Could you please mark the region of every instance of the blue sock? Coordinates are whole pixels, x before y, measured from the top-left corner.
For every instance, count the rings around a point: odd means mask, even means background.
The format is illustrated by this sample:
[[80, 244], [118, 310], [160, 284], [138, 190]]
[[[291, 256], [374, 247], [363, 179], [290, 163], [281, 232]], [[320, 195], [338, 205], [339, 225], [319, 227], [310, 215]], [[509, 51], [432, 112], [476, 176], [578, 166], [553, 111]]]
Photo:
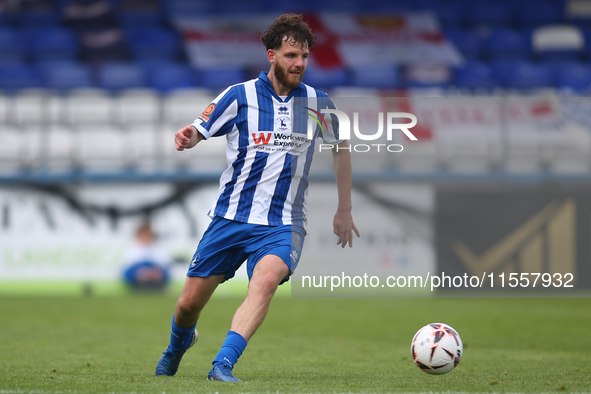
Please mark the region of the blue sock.
[[247, 345], [247, 341], [238, 333], [233, 331], [229, 331], [221, 349], [212, 363], [214, 365], [222, 363], [227, 365], [233, 368], [239, 357], [240, 357]]
[[185, 351], [189, 347], [191, 340], [193, 332], [197, 323], [191, 327], [187, 328], [182, 328], [177, 326], [174, 322], [174, 313], [173, 315], [171, 324], [172, 328], [171, 329], [170, 346], [173, 351]]

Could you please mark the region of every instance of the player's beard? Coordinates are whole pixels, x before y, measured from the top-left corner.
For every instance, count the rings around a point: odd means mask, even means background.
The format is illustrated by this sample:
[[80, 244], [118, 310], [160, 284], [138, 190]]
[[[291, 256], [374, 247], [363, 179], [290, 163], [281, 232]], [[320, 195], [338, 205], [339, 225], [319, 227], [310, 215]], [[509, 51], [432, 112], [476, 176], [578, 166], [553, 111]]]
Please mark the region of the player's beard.
[[274, 72], [274, 76], [279, 83], [284, 86], [288, 87], [289, 89], [293, 89], [298, 87], [302, 81], [305, 72], [305, 68], [296, 67], [291, 71], [299, 71], [300, 75], [296, 78], [289, 75], [289, 69], [282, 67], [279, 63], [275, 63]]

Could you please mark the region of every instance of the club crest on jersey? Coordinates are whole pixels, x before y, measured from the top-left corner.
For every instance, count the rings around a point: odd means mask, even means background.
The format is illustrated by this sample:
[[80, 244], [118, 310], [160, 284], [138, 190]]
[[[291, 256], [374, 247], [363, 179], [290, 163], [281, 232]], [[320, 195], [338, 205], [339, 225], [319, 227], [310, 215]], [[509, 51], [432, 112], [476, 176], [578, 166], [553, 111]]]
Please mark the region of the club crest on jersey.
[[210, 119], [210, 116], [213, 111], [214, 111], [215, 107], [215, 103], [211, 103], [204, 111], [199, 117], [199, 118], [203, 123], [207, 123]]
[[291, 122], [289, 118], [285, 116], [280, 116], [282, 117], [278, 117], [275, 121], [275, 130], [281, 132], [286, 132], [290, 130]]

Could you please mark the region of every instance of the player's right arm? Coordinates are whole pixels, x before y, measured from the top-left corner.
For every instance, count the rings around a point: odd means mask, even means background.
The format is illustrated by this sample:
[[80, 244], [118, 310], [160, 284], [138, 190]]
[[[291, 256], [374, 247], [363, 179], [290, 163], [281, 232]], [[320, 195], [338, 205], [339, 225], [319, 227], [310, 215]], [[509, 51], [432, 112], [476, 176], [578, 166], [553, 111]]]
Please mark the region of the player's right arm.
[[185, 149], [189, 149], [193, 147], [202, 140], [205, 138], [201, 133], [199, 133], [195, 127], [191, 125], [188, 125], [178, 130], [175, 134], [175, 143], [177, 151], [182, 151]]

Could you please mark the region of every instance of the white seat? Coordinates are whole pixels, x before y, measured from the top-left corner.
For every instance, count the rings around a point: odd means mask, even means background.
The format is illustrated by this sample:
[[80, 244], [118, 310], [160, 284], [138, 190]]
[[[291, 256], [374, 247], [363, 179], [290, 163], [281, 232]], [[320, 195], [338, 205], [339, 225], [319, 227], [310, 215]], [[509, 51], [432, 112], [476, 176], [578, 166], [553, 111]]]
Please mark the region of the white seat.
[[167, 169], [185, 168], [190, 171], [221, 171], [225, 170], [227, 166], [225, 153], [226, 141], [226, 137], [212, 137], [207, 140], [203, 140], [194, 148], [179, 152], [175, 149], [174, 136], [175, 130], [173, 124], [165, 124], [159, 129], [157, 143], [161, 149], [160, 151], [163, 167]]
[[394, 158], [394, 165], [398, 170], [408, 172], [421, 172], [434, 171], [438, 169], [440, 165], [440, 159], [438, 155], [437, 142], [433, 140], [411, 141], [407, 139], [402, 141], [400, 140], [396, 142], [403, 146], [403, 150], [397, 153], [387, 152], [381, 153], [382, 156], [388, 155], [391, 162]]
[[[502, 146], [502, 141], [499, 117], [500, 106], [497, 98], [476, 97], [458, 97], [436, 98], [416, 97], [410, 99], [409, 107], [418, 119], [417, 126], [409, 131], [417, 134], [418, 141], [414, 142], [409, 140], [398, 132], [397, 136], [406, 140], [400, 142], [406, 149], [398, 155], [403, 158], [415, 156], [415, 166], [423, 166], [425, 170], [430, 169], [446, 168], [452, 171], [467, 172], [479, 172], [486, 171], [498, 164], [498, 156]], [[483, 116], [485, 121], [478, 120]]]
[[0, 93], [0, 124], [7, 124], [10, 122], [9, 115], [12, 110], [12, 102], [11, 98], [7, 95]]
[[45, 165], [48, 170], [55, 171], [71, 170], [79, 164], [76, 152], [78, 144], [76, 140], [76, 136], [70, 127], [60, 124], [49, 124], [46, 130], [46, 144], [44, 148], [46, 157], [45, 160]]
[[0, 131], [0, 173], [4, 173], [16, 171], [23, 167], [23, 163], [21, 162], [23, 154], [23, 149], [26, 145], [23, 133], [18, 128], [11, 126], [3, 125]]
[[[159, 141], [159, 136], [157, 133], [158, 128], [156, 124], [141, 124], [135, 123], [129, 125], [125, 131], [128, 136], [128, 146], [125, 150], [130, 156], [131, 163], [134, 168], [142, 170], [159, 170], [162, 163], [161, 159], [163, 152], [162, 145]], [[172, 138], [168, 145], [173, 145]]]
[[509, 172], [522, 173], [536, 172], [547, 168], [550, 164], [551, 159], [549, 146], [553, 144], [553, 137], [550, 131], [551, 125], [560, 120], [560, 110], [556, 96], [545, 96], [519, 97], [507, 97], [504, 106], [512, 111], [505, 116], [506, 140], [504, 162], [505, 167]]
[[66, 121], [70, 124], [77, 125], [97, 123], [102, 124], [111, 123], [115, 120], [114, 117], [115, 100], [105, 91], [98, 89], [81, 89], [70, 92], [65, 98]]
[[79, 151], [79, 157], [82, 168], [92, 171], [114, 171], [123, 170], [129, 167], [131, 163], [130, 151], [127, 134], [117, 127], [106, 125], [86, 124], [76, 130], [76, 135]]
[[160, 113], [160, 97], [153, 89], [130, 89], [120, 93], [115, 100], [116, 115], [117, 122], [125, 126], [136, 124], [156, 123], [160, 121], [161, 114]]
[[173, 91], [163, 97], [163, 122], [171, 126], [175, 131], [193, 122], [209, 105], [215, 97], [209, 91], [198, 89], [185, 89]]
[[45, 123], [57, 122], [63, 120], [63, 111], [64, 107], [63, 98], [59, 95], [52, 91], [41, 89], [27, 89], [16, 92], [13, 98], [12, 117], [16, 125], [37, 125]]
[[532, 39], [532, 44], [535, 51], [556, 50], [582, 50], [585, 44], [583, 35], [580, 29], [574, 26], [564, 25], [551, 25], [538, 28], [533, 32]]

